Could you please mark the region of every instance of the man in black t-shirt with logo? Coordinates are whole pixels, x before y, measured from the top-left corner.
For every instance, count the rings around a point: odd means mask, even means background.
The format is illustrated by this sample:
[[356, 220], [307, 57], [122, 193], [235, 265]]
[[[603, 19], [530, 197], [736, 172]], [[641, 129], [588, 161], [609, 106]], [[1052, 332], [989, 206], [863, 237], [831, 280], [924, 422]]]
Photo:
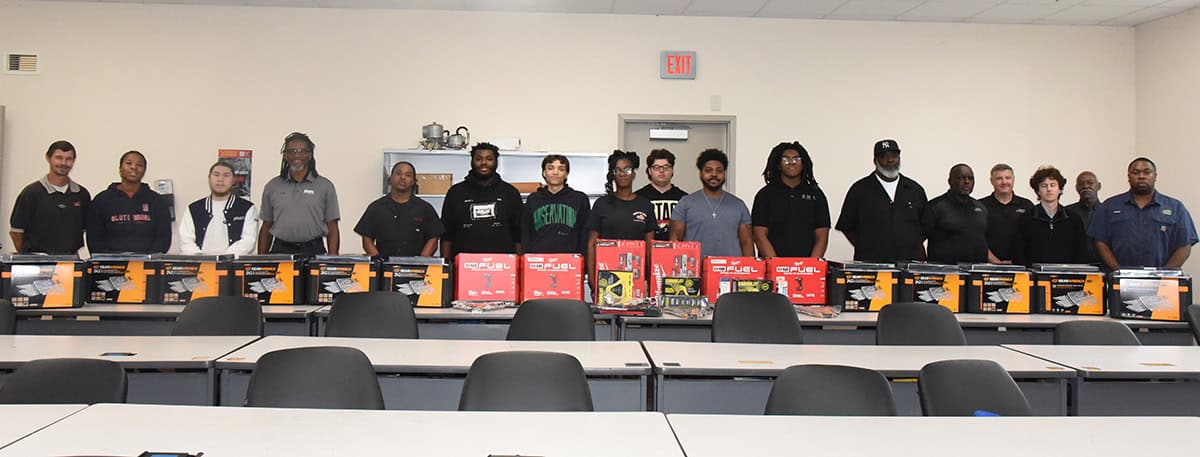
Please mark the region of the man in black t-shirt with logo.
[[828, 236], [831, 223], [827, 199], [814, 178], [812, 160], [807, 150], [798, 142], [778, 144], [770, 153], [763, 175], [766, 185], [755, 195], [751, 215], [753, 236], [760, 256], [765, 258], [782, 257], [824, 257], [828, 242]]
[[669, 240], [669, 227], [670, 217], [674, 208], [682, 197], [687, 196], [686, 192], [672, 184], [675, 155], [666, 149], [654, 149], [646, 158], [647, 176], [651, 182], [635, 192], [638, 195], [644, 197], [651, 201], [657, 222], [654, 236], [654, 240], [665, 241]]
[[26, 186], [19, 195], [14, 205], [10, 220], [10, 236], [13, 241], [13, 251], [20, 253], [74, 254], [84, 245], [83, 235], [87, 211], [91, 198], [89, 191], [69, 178], [76, 158], [75, 147], [67, 141], [61, 140], [51, 144], [46, 153], [46, 159], [49, 165], [49, 173], [37, 181]]
[[991, 263], [1011, 264], [1015, 251], [1013, 242], [1018, 222], [1022, 215], [1032, 210], [1034, 206], [1033, 202], [1025, 198], [1015, 195], [1013, 190], [1014, 174], [1012, 167], [1003, 163], [994, 165], [990, 172], [990, 181], [994, 190], [992, 194], [979, 200], [988, 209], [987, 241], [989, 250], [993, 255], [988, 259]]
[[410, 162], [398, 162], [393, 167], [389, 178], [390, 192], [369, 205], [354, 229], [362, 238], [362, 246], [367, 255], [384, 257], [399, 256], [432, 256], [438, 248], [438, 240], [445, 230], [433, 207], [427, 202], [417, 196], [416, 171]]
[[523, 213], [523, 203], [520, 194], [516, 188], [503, 180], [496, 170], [499, 155], [498, 147], [489, 143], [478, 143], [471, 150], [471, 170], [463, 181], [452, 186], [447, 192], [441, 213], [443, 224], [446, 230], [441, 240], [441, 256], [449, 260], [459, 252], [474, 253], [496, 253], [521, 254], [521, 217]]

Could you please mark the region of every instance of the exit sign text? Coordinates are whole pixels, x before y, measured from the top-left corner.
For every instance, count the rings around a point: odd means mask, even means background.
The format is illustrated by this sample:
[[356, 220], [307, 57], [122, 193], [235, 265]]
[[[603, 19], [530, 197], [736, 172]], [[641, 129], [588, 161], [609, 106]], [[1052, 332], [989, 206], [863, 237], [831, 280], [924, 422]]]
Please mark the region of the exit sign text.
[[661, 79], [696, 79], [696, 67], [697, 63], [696, 52], [692, 51], [662, 51], [660, 54], [660, 75]]

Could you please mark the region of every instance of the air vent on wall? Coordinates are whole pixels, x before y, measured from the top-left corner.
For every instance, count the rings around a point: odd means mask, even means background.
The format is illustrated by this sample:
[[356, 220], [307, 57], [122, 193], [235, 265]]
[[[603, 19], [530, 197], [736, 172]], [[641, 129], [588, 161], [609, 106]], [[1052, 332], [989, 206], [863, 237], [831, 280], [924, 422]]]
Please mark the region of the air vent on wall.
[[31, 53], [8, 53], [6, 60], [7, 74], [14, 74], [35, 75], [39, 73], [39, 58], [37, 54]]

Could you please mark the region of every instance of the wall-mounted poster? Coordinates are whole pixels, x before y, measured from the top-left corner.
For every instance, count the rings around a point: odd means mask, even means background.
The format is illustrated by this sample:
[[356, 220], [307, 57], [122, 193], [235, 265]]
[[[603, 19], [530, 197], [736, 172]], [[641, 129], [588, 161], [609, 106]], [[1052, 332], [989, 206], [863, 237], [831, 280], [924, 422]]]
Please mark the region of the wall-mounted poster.
[[233, 167], [235, 180], [234, 189], [234, 195], [250, 199], [251, 193], [252, 155], [252, 150], [240, 149], [219, 149], [218, 154], [218, 159], [223, 162], [228, 163]]

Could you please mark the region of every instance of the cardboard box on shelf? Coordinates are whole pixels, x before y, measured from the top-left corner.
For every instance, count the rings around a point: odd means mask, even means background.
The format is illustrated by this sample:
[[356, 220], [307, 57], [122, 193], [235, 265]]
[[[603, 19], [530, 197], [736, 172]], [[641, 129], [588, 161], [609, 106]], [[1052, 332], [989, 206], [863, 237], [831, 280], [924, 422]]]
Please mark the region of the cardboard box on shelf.
[[433, 195], [445, 195], [449, 189], [454, 183], [452, 173], [417, 173], [416, 178], [416, 183], [419, 187], [419, 193]]

